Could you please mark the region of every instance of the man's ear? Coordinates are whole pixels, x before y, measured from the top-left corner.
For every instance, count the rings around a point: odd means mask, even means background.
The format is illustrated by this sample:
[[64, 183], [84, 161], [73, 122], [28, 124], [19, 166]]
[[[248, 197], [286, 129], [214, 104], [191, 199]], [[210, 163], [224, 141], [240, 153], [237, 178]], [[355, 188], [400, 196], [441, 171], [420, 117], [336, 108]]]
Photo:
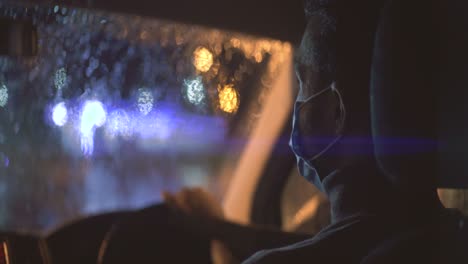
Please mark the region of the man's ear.
[[331, 86], [331, 88], [334, 92], [337, 97], [337, 102], [335, 110], [335, 116], [337, 133], [339, 133], [343, 132], [345, 124], [346, 114], [346, 110], [342, 96], [342, 91], [339, 90], [338, 82], [337, 81], [333, 81], [330, 86]]

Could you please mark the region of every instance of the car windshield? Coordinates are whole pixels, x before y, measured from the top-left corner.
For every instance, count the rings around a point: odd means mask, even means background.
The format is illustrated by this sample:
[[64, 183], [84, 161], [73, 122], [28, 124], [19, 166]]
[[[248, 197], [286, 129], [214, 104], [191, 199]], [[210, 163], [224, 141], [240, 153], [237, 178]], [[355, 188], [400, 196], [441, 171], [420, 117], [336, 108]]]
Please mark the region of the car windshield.
[[138, 208], [161, 200], [160, 193], [164, 190], [175, 191], [184, 186], [203, 186], [221, 198], [231, 174], [230, 164], [235, 164], [246, 145], [246, 141], [257, 123], [266, 97], [270, 92], [284, 61], [291, 59], [291, 47], [289, 43], [220, 30], [159, 20], [151, 18], [60, 6], [0, 3], [0, 17], [15, 20], [30, 20], [37, 27], [38, 55], [33, 57], [0, 57], [0, 228], [4, 230], [18, 230], [42, 232], [79, 217], [108, 211]]

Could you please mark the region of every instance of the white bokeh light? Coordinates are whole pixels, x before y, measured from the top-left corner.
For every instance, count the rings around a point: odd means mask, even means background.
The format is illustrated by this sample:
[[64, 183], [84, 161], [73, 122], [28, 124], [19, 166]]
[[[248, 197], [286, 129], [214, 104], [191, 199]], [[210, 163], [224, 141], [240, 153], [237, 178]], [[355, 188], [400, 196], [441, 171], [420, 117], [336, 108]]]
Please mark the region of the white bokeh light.
[[102, 103], [98, 101], [91, 100], [84, 103], [83, 108], [81, 114], [80, 128], [81, 140], [81, 148], [84, 154], [88, 156], [94, 152], [94, 132], [97, 127], [101, 127], [106, 121], [107, 114]]
[[0, 107], [5, 107], [8, 101], [8, 90], [6, 86], [7, 85], [2, 84], [1, 86], [0, 84]]
[[57, 90], [62, 90], [65, 86], [67, 82], [67, 73], [65, 68], [60, 68], [55, 72], [54, 81], [54, 85]]
[[150, 113], [153, 108], [154, 104], [154, 98], [152, 93], [151, 90], [144, 88], [140, 88], [138, 91], [138, 97], [137, 101], [139, 110], [143, 115], [146, 115]]
[[205, 91], [204, 86], [202, 80], [202, 76], [201, 78], [200, 76], [193, 79], [188, 80], [184, 80], [186, 95], [187, 100], [192, 104], [197, 105], [201, 104], [205, 98]]
[[68, 119], [68, 112], [64, 102], [62, 102], [55, 105], [52, 110], [52, 119], [55, 125], [57, 126], [61, 126], [65, 125]]

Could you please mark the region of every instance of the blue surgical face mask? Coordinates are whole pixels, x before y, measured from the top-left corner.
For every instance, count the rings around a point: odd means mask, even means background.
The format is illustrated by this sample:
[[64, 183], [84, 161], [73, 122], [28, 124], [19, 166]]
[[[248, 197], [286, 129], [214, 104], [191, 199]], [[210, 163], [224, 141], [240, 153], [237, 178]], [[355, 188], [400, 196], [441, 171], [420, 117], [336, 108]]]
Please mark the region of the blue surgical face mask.
[[345, 109], [341, 95], [334, 85], [332, 85], [302, 101], [295, 101], [292, 130], [290, 141], [290, 145], [292, 150], [296, 156], [299, 172], [310, 182], [323, 191], [323, 187], [321, 181], [326, 175], [322, 174], [331, 172], [320, 172], [317, 165], [317, 159], [325, 153], [337, 143], [342, 137], [342, 133], [346, 115]]

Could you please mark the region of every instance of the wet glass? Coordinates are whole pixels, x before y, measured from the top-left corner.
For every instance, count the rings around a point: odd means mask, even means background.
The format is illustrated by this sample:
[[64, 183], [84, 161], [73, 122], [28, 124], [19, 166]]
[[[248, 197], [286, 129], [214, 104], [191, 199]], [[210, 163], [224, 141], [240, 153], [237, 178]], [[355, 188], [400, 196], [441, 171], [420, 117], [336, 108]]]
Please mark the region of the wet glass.
[[136, 16], [116, 14], [61, 6], [0, 3], [0, 17], [15, 20], [31, 20], [37, 28], [38, 54], [34, 57], [12, 57], [0, 56], [0, 229], [5, 230], [18, 230], [36, 232], [47, 231], [73, 219], [102, 212], [137, 208], [159, 202], [161, 190], [175, 191], [184, 186], [203, 186], [222, 198], [225, 184], [220, 175], [225, 161], [238, 159], [261, 110], [263, 100], [283, 61], [291, 55], [290, 45], [279, 41], [191, 25], [185, 25]]

